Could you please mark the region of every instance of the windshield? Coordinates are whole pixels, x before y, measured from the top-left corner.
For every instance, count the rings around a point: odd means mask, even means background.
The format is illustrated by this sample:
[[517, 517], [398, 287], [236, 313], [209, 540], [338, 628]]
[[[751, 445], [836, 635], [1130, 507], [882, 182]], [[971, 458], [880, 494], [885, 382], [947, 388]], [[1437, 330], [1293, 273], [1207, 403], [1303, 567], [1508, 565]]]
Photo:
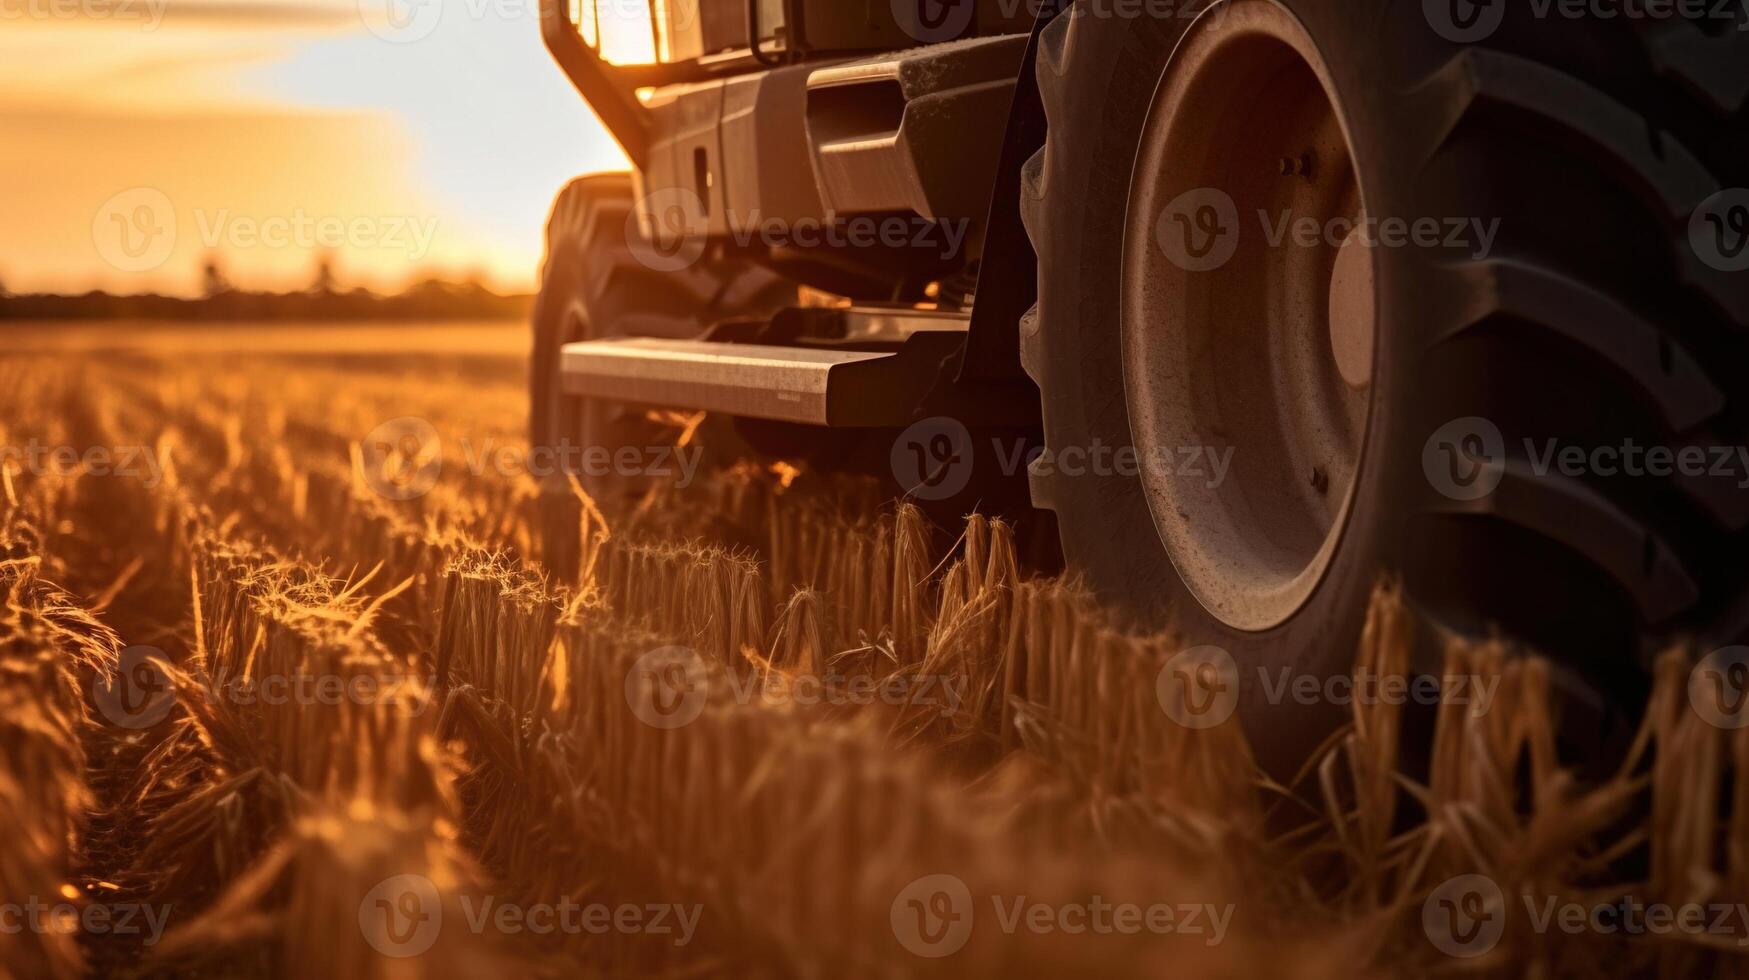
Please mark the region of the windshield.
[[[747, 46], [748, 14], [746, 0], [570, 0], [572, 17], [587, 44], [599, 50], [606, 61], [621, 65], [683, 62]], [[767, 39], [779, 36], [784, 19], [784, 0], [758, 0], [760, 32]]]

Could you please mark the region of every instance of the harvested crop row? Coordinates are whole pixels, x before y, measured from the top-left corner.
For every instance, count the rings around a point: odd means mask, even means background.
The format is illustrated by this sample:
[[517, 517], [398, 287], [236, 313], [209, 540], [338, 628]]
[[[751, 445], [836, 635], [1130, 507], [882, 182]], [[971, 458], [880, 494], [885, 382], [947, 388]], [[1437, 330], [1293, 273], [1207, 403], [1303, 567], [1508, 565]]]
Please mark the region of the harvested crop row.
[[[1264, 781], [1234, 723], [1198, 729], [1170, 717], [1171, 637], [1128, 637], [1064, 583], [1023, 579], [1007, 527], [972, 517], [951, 549], [907, 507], [873, 519], [844, 516], [852, 492], [791, 469], [736, 468], [658, 490], [611, 514], [577, 502], [574, 591], [545, 574], [532, 481], [470, 466], [469, 410], [453, 397], [333, 399], [333, 380], [213, 379], [183, 371], [167, 379], [45, 376], [13, 400], [20, 428], [59, 438], [172, 446], [174, 462], [155, 489], [73, 475], [12, 473], [8, 494], [53, 517], [48, 556], [111, 554], [74, 565], [94, 597], [123, 581], [104, 615], [157, 628], [176, 702], [157, 725], [97, 740], [132, 776], [99, 877], [177, 909], [154, 967], [255, 975], [432, 973], [479, 969], [822, 974], [1236, 973], [1432, 972], [1460, 965], [1555, 976], [1609, 968], [1677, 976], [1741, 966], [1733, 939], [1578, 935], [1534, 925], [1543, 899], [1585, 905], [1618, 898], [1713, 905], [1749, 893], [1749, 739], [1702, 722], [1690, 707], [1688, 657], [1665, 658], [1644, 733], [1615, 777], [1587, 784], [1560, 766], [1547, 665], [1491, 647], [1451, 647], [1443, 674], [1494, 684], [1490, 711], [1443, 703], [1425, 745], [1402, 707], [1363, 703], [1291, 788]], [[1084, 906], [1095, 898], [1218, 911], [1222, 935], [1074, 936], [1015, 926], [1024, 910]], [[540, 938], [499, 928], [489, 910], [571, 904], [699, 909], [687, 937], [641, 929]], [[1507, 900], [1504, 936], [1483, 959], [1452, 960], [1430, 944], [1425, 917], [1451, 881], [1479, 873]], [[358, 429], [388, 414], [422, 416], [444, 435], [443, 475], [423, 497], [394, 499], [419, 456], [367, 455]], [[246, 703], [227, 682], [303, 675], [398, 681], [420, 711], [392, 709], [378, 696], [301, 704]], [[1409, 650], [1433, 635], [1385, 588], [1375, 603], [1355, 677], [1407, 676]], [[968, 931], [952, 956], [920, 932], [945, 894]], [[512, 426], [495, 394], [488, 433]], [[131, 552], [145, 569], [126, 582]]]
[[[201, 538], [191, 554], [196, 591], [195, 656], [186, 666], [153, 663], [171, 682], [176, 696], [167, 734], [144, 762], [131, 804], [148, 842], [133, 873], [154, 900], [202, 911], [179, 926], [155, 953], [155, 962], [187, 970], [202, 963], [292, 975], [383, 976], [390, 963], [376, 951], [384, 940], [359, 931], [359, 907], [380, 884], [414, 883], [429, 888], [432, 902], [459, 912], [455, 897], [479, 886], [480, 874], [455, 840], [460, 820], [453, 768], [437, 736], [438, 719], [428, 682], [409, 661], [384, 649], [370, 630], [375, 607], [362, 593], [364, 582], [342, 583], [293, 561], [215, 538]], [[449, 934], [421, 972], [432, 976], [469, 976], [503, 963], [490, 943], [458, 931]]]
[[[445, 709], [477, 753], [470, 779], [477, 803], [469, 822], [488, 861], [545, 902], [573, 893], [583, 881], [603, 884], [611, 894], [703, 910], [698, 945], [682, 951], [644, 937], [590, 944], [584, 952], [605, 969], [675, 969], [702, 950], [749, 968], [775, 959], [796, 975], [915, 973], [912, 955], [888, 930], [896, 898], [912, 882], [945, 875], [967, 883], [980, 900], [1020, 886], [1037, 898], [1092, 887], [1109, 897], [1164, 887], [1214, 908], [1221, 893], [1211, 880], [1184, 880], [1167, 865], [1130, 853], [1122, 861], [1054, 835], [1033, 844], [1004, 818], [997, 798], [965, 804], [983, 794], [932, 768], [924, 756], [895, 748], [881, 719], [787, 700], [783, 691], [798, 675], [717, 660], [595, 608], [578, 608], [553, 630], [554, 602], [508, 570], [478, 558], [453, 567], [450, 594], [467, 607], [448, 609], [475, 629], [445, 627], [445, 635], [475, 635], [483, 641], [446, 654], [447, 675], [458, 680]], [[966, 956], [985, 969], [1048, 976], [1087, 959], [1087, 950], [1047, 941], [998, 944], [987, 939]], [[1121, 972], [1138, 972], [1173, 960], [1222, 965], [1255, 945], [1177, 951], [1175, 943], [1113, 942], [1093, 959]], [[663, 705], [651, 674], [679, 668], [696, 684], [679, 704]], [[726, 586], [737, 577], [729, 565], [707, 571]], [[1041, 880], [1036, 869], [1060, 863], [1055, 880]], [[1017, 854], [1034, 870], [1021, 872], [1013, 864]]]
[[43, 538], [34, 521], [51, 520], [66, 484], [58, 480], [36, 488], [38, 495], [26, 496], [9, 463], [0, 467], [5, 497], [0, 499], [0, 838], [8, 843], [0, 852], [0, 894], [9, 905], [8, 927], [0, 930], [0, 975], [70, 977], [82, 974], [86, 957], [77, 945], [89, 890], [77, 884], [94, 803], [86, 743], [93, 735], [85, 694], [109, 688], [121, 642], [75, 598], [43, 578]]

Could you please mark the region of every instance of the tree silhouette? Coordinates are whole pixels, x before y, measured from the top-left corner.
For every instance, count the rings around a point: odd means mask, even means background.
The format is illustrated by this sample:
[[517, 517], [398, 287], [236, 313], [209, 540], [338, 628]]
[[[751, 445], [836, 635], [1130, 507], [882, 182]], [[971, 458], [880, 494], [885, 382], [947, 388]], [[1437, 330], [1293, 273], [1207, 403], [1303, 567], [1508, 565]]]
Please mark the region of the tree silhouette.
[[232, 290], [232, 286], [225, 275], [219, 263], [218, 255], [209, 255], [203, 269], [203, 295], [209, 299]]
[[337, 292], [337, 286], [332, 253], [324, 252], [319, 255], [315, 272], [314, 280], [310, 288], [310, 292], [318, 294], [331, 295]]

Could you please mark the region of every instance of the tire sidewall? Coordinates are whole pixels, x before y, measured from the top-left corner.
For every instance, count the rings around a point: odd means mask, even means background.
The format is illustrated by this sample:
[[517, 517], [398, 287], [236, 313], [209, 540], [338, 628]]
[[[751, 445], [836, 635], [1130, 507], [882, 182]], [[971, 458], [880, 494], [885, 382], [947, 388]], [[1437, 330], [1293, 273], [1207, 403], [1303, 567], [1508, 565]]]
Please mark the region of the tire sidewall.
[[[1415, 389], [1408, 369], [1418, 344], [1409, 334], [1419, 275], [1412, 249], [1375, 248], [1378, 335], [1369, 432], [1347, 521], [1329, 568], [1307, 602], [1282, 625], [1260, 632], [1237, 631], [1208, 613], [1177, 576], [1154, 528], [1139, 477], [1107, 476], [1070, 482], [1100, 484], [1064, 488], [1057, 503], [1069, 527], [1094, 529], [1065, 540], [1065, 550], [1099, 593], [1117, 599], [1143, 628], [1172, 628], [1186, 648], [1215, 644], [1230, 653], [1240, 670], [1240, 710], [1264, 756], [1286, 741], [1280, 734], [1328, 728], [1345, 709], [1323, 699], [1290, 712], [1271, 702], [1262, 672], [1276, 685], [1286, 676], [1312, 675], [1320, 684], [1350, 672], [1372, 594], [1400, 541], [1405, 502], [1425, 489], [1403, 483], [1418, 479], [1420, 448], [1413, 440], [1414, 416], [1400, 405]], [[1074, 349], [1053, 351], [1053, 365], [1075, 364], [1080, 417], [1062, 428], [1080, 429], [1080, 438], [1133, 446], [1125, 400], [1095, 394], [1121, 383], [1121, 287], [1109, 270], [1123, 268], [1124, 224], [1098, 219], [1100, 214], [1128, 214], [1129, 180], [1116, 169], [1120, 160], [1131, 168], [1152, 95], [1191, 16], [1164, 30], [1159, 23], [1083, 16], [1073, 53], [1076, 60], [1108, 51], [1115, 60], [1107, 91], [1095, 96], [1109, 110], [1099, 127], [1128, 134], [1129, 156], [1098, 162], [1080, 200], [1054, 202], [1086, 216], [1079, 231], [1079, 257], [1069, 264], [1040, 262], [1045, 291], [1073, 297]], [[1347, 128], [1369, 215], [1415, 215], [1413, 176], [1390, 138], [1389, 126], [1402, 114], [1376, 79], [1381, 66], [1356, 24], [1369, 22], [1363, 12], [1331, 0], [1272, 0], [1298, 17], [1323, 54]], [[1242, 234], [1262, 234], [1257, 215], [1240, 213]], [[1209, 17], [1211, 4], [1198, 2], [1193, 11]], [[1234, 125], [1267, 125], [1266, 120], [1233, 120]], [[1290, 744], [1281, 753], [1285, 759], [1305, 746]], [[1065, 318], [1045, 312], [1054, 327]], [[1140, 100], [1124, 90], [1145, 88]]]

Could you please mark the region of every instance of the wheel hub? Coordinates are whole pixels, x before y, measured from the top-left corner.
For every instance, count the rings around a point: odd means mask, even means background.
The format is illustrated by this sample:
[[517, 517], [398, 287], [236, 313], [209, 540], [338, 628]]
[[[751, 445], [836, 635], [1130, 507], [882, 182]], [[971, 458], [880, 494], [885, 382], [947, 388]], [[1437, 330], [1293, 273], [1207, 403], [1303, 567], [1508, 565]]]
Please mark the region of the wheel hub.
[[1374, 300], [1374, 279], [1371, 247], [1362, 231], [1357, 229], [1348, 236], [1339, 247], [1329, 286], [1328, 319], [1331, 349], [1342, 380], [1352, 389], [1363, 391], [1371, 386], [1376, 328], [1376, 306]]
[[[1347, 521], [1369, 429], [1376, 342], [1374, 256], [1350, 140], [1325, 63], [1303, 24], [1273, 0], [1225, 0], [1193, 23], [1167, 65], [1146, 121], [1132, 185], [1125, 246], [1122, 324], [1126, 396], [1149, 506], [1164, 546], [1189, 589], [1208, 611], [1234, 628], [1256, 632], [1276, 627], [1304, 605], [1326, 573]], [[1168, 463], [1195, 454], [1225, 464], [1198, 470]]]

